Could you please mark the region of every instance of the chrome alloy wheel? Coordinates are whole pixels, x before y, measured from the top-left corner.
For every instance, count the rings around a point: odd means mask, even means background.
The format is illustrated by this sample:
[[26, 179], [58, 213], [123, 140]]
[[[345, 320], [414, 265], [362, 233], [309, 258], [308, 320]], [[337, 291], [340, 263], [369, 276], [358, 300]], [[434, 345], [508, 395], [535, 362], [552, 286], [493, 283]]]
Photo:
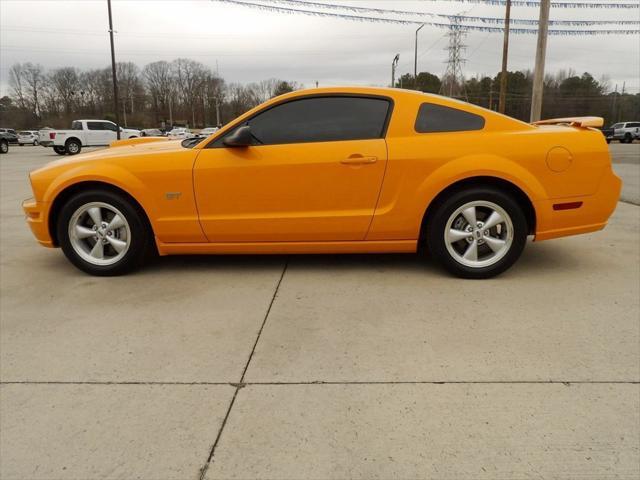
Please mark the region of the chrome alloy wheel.
[[77, 254], [84, 260], [92, 264], [105, 266], [117, 263], [127, 252], [131, 243], [131, 231], [125, 216], [114, 206], [101, 202], [92, 202], [84, 205], [76, 210], [69, 221], [68, 232], [71, 245]]
[[495, 264], [507, 254], [513, 242], [514, 228], [510, 217], [503, 208], [491, 202], [479, 200], [467, 203], [455, 210], [448, 220], [444, 234], [445, 245], [449, 253], [457, 262], [468, 267], [477, 268], [485, 267]]

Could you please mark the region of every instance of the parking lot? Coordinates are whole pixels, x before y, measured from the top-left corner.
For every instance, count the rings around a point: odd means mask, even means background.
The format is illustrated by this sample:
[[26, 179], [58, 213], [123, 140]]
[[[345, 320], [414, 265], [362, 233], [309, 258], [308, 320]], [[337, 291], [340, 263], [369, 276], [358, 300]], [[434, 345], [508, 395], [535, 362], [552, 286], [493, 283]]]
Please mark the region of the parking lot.
[[167, 257], [127, 277], [94, 278], [72, 268], [60, 251], [39, 247], [24, 222], [19, 203], [31, 194], [26, 172], [59, 156], [42, 147], [14, 147], [0, 158], [0, 471], [1, 479], [67, 479], [392, 478], [485, 479], [564, 478], [636, 478], [640, 477], [640, 144], [611, 144], [615, 167], [625, 182], [623, 197], [607, 229], [593, 234], [528, 244], [520, 261], [504, 275], [491, 280], [467, 281], [449, 277], [428, 260], [409, 255]]

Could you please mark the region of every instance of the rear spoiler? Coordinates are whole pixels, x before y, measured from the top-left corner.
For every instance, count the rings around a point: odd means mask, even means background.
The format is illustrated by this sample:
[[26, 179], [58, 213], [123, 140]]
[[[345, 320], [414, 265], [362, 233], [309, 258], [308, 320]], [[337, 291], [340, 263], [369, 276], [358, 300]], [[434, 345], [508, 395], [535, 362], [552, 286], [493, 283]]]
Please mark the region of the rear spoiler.
[[589, 116], [585, 117], [573, 117], [550, 119], [537, 121], [531, 123], [534, 125], [568, 125], [576, 127], [584, 128], [591, 127], [599, 128], [604, 125], [604, 121], [602, 117]]

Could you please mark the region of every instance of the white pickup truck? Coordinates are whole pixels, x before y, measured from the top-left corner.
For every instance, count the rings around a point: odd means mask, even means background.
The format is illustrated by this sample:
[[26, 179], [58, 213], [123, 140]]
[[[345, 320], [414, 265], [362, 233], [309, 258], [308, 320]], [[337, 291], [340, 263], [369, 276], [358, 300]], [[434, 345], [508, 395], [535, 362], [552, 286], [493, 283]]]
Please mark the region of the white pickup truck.
[[[60, 130], [44, 129], [39, 131], [39, 144], [45, 147], [53, 147], [54, 151], [61, 155], [67, 154], [72, 155], [80, 153], [82, 147], [105, 146], [116, 140], [117, 136], [118, 126], [113, 122], [106, 120], [76, 120], [72, 122], [71, 130]], [[135, 138], [140, 136], [140, 130], [125, 129], [120, 128], [121, 139]]]

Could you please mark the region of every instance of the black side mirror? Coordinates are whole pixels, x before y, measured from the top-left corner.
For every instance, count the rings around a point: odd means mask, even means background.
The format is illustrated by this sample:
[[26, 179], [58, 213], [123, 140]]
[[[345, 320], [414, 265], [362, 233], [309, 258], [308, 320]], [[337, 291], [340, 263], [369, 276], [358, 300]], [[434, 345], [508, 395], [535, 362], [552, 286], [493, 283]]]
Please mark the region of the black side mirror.
[[251, 132], [250, 126], [243, 126], [238, 128], [232, 133], [224, 138], [223, 143], [225, 146], [232, 147], [245, 147], [253, 145], [253, 136]]

